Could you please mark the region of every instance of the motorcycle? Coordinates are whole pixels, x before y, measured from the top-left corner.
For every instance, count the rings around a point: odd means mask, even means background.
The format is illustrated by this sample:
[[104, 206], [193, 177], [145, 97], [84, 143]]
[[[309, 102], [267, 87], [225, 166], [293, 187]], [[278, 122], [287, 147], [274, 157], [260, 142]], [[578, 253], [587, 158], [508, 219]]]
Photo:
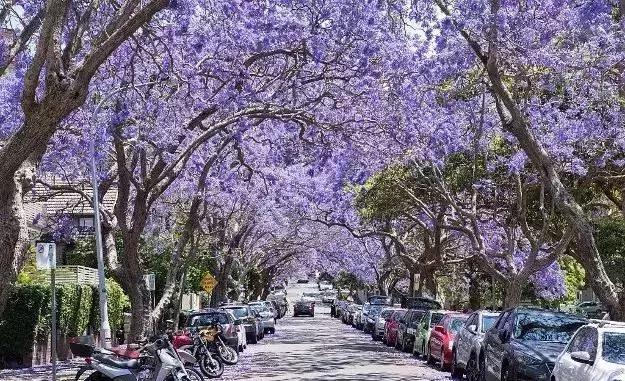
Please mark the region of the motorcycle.
[[209, 378], [218, 378], [224, 373], [224, 363], [218, 353], [216, 357], [211, 349], [212, 346], [209, 340], [213, 331], [209, 329], [191, 329], [188, 335], [178, 335], [174, 337], [174, 347], [178, 348], [185, 351], [193, 356], [194, 360], [199, 364], [203, 374]]
[[213, 321], [211, 324], [200, 329], [196, 328], [191, 328], [188, 335], [179, 335], [175, 336], [173, 341], [176, 348], [182, 348], [194, 353], [201, 349], [202, 345], [210, 353], [216, 354], [223, 363], [227, 365], [233, 365], [237, 364], [239, 358], [238, 351], [225, 343], [222, 336], [222, 326], [217, 322]]
[[[70, 343], [70, 348], [77, 357], [84, 357], [87, 364], [79, 369], [74, 380], [78, 381], [83, 374], [88, 371], [94, 371], [84, 381], [110, 381], [115, 380], [136, 381], [203, 381], [204, 379], [201, 373], [194, 369], [185, 367], [185, 363], [192, 363], [196, 360], [191, 354], [183, 350], [174, 349], [167, 334], [156, 338], [133, 353], [130, 357], [126, 357], [117, 352], [102, 348], [95, 348], [89, 345], [74, 343]], [[124, 357], [128, 359], [118, 359]]]

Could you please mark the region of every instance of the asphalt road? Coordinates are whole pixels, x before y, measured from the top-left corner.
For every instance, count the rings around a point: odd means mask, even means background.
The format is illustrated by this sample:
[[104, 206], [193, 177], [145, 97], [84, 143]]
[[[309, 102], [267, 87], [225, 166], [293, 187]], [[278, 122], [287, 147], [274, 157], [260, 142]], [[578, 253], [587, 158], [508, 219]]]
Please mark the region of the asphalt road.
[[[339, 320], [330, 318], [328, 307], [317, 306], [315, 317], [286, 317], [278, 321], [275, 335], [266, 335], [264, 340], [255, 345], [250, 345], [241, 355], [239, 364], [226, 368], [222, 380], [233, 380], [277, 381], [281, 380], [298, 381], [328, 380], [343, 381], [387, 381], [446, 380], [450, 379], [449, 374], [434, 369], [409, 354], [401, 353], [378, 342], [373, 342], [369, 336], [348, 326], [341, 324]], [[25, 380], [37, 381], [50, 380], [49, 367], [40, 367], [19, 372], [0, 371], [0, 380], [20, 381]], [[300, 293], [317, 285], [295, 285], [289, 288], [288, 300], [295, 300]], [[65, 365], [61, 379], [67, 381], [74, 372], [70, 366]]]

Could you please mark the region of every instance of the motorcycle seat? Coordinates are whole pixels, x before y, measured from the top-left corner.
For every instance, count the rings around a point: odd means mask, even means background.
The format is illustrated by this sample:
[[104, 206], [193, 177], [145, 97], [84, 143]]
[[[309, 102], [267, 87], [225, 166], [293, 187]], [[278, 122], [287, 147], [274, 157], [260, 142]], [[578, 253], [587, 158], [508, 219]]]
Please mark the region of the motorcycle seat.
[[140, 365], [139, 361], [135, 359], [127, 360], [128, 361], [120, 360], [116, 360], [109, 357], [97, 355], [92, 357], [97, 360], [104, 364], [114, 367], [124, 369], [139, 369]]

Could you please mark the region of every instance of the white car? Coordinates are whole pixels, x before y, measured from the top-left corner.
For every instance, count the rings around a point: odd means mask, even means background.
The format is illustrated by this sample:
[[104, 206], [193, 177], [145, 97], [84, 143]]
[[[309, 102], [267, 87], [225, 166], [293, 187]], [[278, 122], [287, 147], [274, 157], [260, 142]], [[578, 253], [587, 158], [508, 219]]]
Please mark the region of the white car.
[[552, 374], [552, 381], [566, 381], [570, 380], [581, 381], [625, 381], [625, 324], [605, 321], [595, 321], [578, 329], [564, 350], [557, 359]]

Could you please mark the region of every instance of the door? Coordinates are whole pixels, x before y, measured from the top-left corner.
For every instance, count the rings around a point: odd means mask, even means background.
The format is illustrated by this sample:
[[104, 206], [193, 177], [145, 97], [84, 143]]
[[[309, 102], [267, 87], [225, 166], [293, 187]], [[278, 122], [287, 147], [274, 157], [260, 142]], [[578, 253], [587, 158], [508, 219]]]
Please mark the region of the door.
[[590, 380], [593, 366], [588, 364], [571, 359], [571, 353], [576, 352], [588, 352], [590, 355], [590, 359], [594, 361], [597, 355], [598, 335], [596, 328], [592, 327], [582, 327], [571, 340], [558, 362], [557, 380], [571, 380], [575, 379]]
[[498, 334], [501, 331], [505, 331], [508, 327], [512, 333], [512, 327], [515, 316], [511, 311], [506, 311], [503, 316], [499, 320], [495, 329], [490, 332], [487, 336], [488, 340], [485, 340], [485, 365], [486, 381], [494, 381], [499, 380], [501, 373], [501, 367], [505, 351], [504, 346]]
[[472, 325], [477, 325], [478, 318], [478, 314], [473, 313], [468, 319], [466, 323], [457, 335], [455, 341], [456, 355], [457, 361], [462, 367], [466, 367], [470, 354], [472, 341], [475, 333], [470, 331], [468, 327]]

